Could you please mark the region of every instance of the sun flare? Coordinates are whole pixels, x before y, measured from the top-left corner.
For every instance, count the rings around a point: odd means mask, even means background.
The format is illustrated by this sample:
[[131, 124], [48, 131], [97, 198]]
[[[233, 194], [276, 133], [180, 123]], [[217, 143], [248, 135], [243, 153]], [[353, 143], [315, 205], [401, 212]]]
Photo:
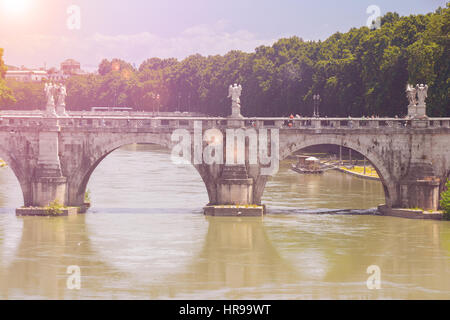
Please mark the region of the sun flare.
[[13, 14], [21, 13], [25, 11], [26, 11], [30, 4], [30, 0], [0, 0], [0, 2], [2, 5], [3, 10], [4, 10], [9, 13], [15, 13]]

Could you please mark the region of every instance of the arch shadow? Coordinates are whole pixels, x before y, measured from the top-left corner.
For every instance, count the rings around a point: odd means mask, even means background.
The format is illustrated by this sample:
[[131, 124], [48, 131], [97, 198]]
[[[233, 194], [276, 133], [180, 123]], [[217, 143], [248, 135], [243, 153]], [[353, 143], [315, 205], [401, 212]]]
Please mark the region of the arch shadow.
[[[90, 178], [102, 161], [115, 151], [125, 146], [134, 144], [145, 145], [157, 145], [166, 149], [170, 149], [171, 144], [170, 137], [166, 140], [161, 141], [160, 137], [153, 136], [149, 138], [141, 138], [137, 139], [133, 138], [128, 138], [122, 139], [101, 147], [101, 149], [95, 153], [94, 157], [87, 159], [83, 159], [82, 163], [78, 168], [75, 173], [69, 181], [69, 204], [76, 206], [84, 206], [84, 198]], [[192, 166], [197, 170], [204, 183], [206, 178], [201, 166], [193, 165]], [[208, 189], [208, 195], [210, 192]]]
[[343, 141], [342, 137], [338, 138], [324, 137], [316, 137], [308, 138], [301, 142], [296, 143], [288, 148], [283, 148], [280, 151], [280, 160], [284, 160], [289, 156], [309, 147], [325, 145], [332, 145], [345, 147], [357, 152], [364, 156], [375, 169], [381, 181], [383, 188], [387, 205], [391, 207], [394, 205], [397, 198], [397, 193], [395, 181], [392, 176], [382, 157], [373, 151], [367, 152], [371, 146], [365, 146], [347, 137]]
[[14, 175], [19, 183], [23, 198], [23, 202], [25, 206], [30, 206], [32, 203], [32, 191], [30, 178], [28, 176], [26, 170], [22, 166], [17, 158], [12, 154], [6, 150], [0, 145], [0, 159], [4, 160], [4, 161], [9, 167], [12, 171]]

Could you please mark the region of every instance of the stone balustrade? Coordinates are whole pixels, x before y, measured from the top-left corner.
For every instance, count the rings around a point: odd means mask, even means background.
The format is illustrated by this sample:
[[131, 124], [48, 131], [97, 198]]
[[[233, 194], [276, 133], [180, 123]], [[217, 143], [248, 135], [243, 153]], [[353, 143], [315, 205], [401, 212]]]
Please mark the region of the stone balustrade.
[[[201, 126], [202, 130], [217, 128], [224, 134], [230, 129], [242, 128], [269, 129], [279, 129], [279, 155], [275, 158], [284, 159], [289, 155], [310, 146], [325, 144], [344, 146], [360, 153], [368, 159], [378, 171], [384, 188], [388, 207], [408, 205], [431, 190], [433, 195], [442, 190], [449, 175], [450, 154], [448, 150], [448, 142], [450, 134], [450, 118], [401, 119], [395, 118], [264, 118], [235, 118], [188, 116], [155, 116], [148, 114], [69, 113], [67, 117], [50, 117], [42, 113], [24, 113], [0, 112], [0, 156], [8, 163], [19, 180], [24, 196], [25, 206], [42, 206], [56, 199], [68, 206], [83, 206], [86, 183], [100, 161], [112, 151], [124, 145], [135, 143], [150, 143], [170, 147], [174, 143], [170, 137], [175, 129], [186, 129], [195, 137], [194, 129]], [[199, 172], [206, 186], [211, 205], [236, 203], [260, 205], [267, 177], [261, 173], [266, 164], [259, 163], [246, 166], [248, 178], [242, 174], [238, 181], [234, 178], [224, 180], [222, 176], [224, 169], [221, 165], [203, 163], [199, 164], [194, 161], [193, 165]], [[435, 196], [432, 204], [422, 201], [427, 208], [436, 210], [440, 203]], [[222, 196], [227, 191], [234, 201]], [[431, 179], [431, 183], [422, 182]], [[419, 176], [411, 175], [420, 172]]]
[[[88, 128], [123, 129], [127, 128], [131, 129], [152, 128], [170, 129], [183, 128], [194, 128], [194, 122], [201, 122], [204, 129], [213, 128], [220, 128], [227, 127], [230, 119], [226, 118], [212, 117], [154, 117], [148, 116], [134, 117], [122, 115], [108, 116], [103, 115], [81, 116], [77, 115], [75, 116], [54, 118], [46, 117], [41, 114], [26, 115], [6, 114], [0, 113], [0, 128], [30, 128], [49, 127], [57, 125], [63, 128]], [[392, 118], [298, 118], [292, 119], [288, 118], [243, 118], [241, 121], [241, 127], [253, 127], [257, 129], [264, 128], [277, 128], [289, 130], [302, 129], [339, 129], [360, 130], [394, 128], [397, 129], [404, 129], [413, 127], [418, 128], [450, 128], [450, 118], [428, 118], [424, 120], [416, 120]], [[421, 125], [412, 125], [417, 122]]]

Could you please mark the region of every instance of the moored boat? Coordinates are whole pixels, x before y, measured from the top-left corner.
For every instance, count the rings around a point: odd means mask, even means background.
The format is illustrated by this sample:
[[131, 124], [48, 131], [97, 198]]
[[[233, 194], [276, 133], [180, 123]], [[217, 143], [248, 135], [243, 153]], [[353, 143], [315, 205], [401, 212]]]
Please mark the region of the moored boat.
[[324, 173], [324, 170], [319, 169], [311, 170], [303, 168], [300, 168], [295, 165], [291, 165], [291, 169], [296, 172], [302, 174], [320, 174]]
[[291, 164], [291, 169], [296, 172], [302, 174], [321, 174], [325, 171], [321, 168], [320, 161], [320, 160], [314, 157], [302, 156], [298, 156], [298, 161], [297, 165]]

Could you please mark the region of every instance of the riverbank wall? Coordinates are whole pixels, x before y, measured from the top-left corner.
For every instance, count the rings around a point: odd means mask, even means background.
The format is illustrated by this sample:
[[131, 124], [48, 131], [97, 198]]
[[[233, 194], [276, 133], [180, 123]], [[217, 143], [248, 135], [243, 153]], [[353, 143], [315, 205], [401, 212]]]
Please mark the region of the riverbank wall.
[[366, 175], [351, 171], [342, 169], [337, 167], [334, 169], [340, 172], [354, 176], [359, 178], [376, 181], [381, 181], [381, 179], [380, 178]]

